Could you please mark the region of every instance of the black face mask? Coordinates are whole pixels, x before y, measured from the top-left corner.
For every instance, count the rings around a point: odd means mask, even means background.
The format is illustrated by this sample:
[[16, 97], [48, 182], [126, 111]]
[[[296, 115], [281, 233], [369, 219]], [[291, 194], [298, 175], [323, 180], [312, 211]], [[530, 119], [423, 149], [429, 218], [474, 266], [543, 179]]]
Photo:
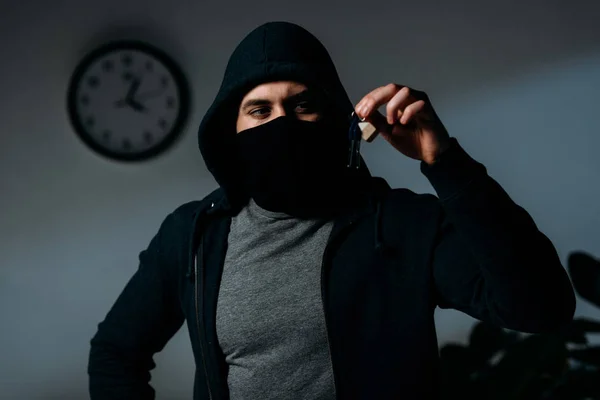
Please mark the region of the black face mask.
[[324, 118], [316, 122], [304, 121], [291, 117], [283, 116], [253, 128], [247, 129], [237, 134], [235, 139], [244, 189], [248, 195], [254, 199], [259, 206], [270, 211], [282, 212], [299, 217], [313, 217], [330, 215], [345, 206], [352, 190], [353, 177], [346, 165], [348, 150], [347, 130], [341, 125]]

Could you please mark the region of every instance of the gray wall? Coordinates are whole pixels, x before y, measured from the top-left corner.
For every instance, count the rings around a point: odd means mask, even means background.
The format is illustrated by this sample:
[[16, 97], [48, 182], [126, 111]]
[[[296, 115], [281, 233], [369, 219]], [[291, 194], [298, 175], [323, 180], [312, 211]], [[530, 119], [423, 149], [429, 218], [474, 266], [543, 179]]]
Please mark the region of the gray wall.
[[[140, 0], [5, 2], [0, 5], [0, 87], [2, 94], [0, 113], [0, 322], [0, 398], [5, 399], [86, 399], [88, 342], [103, 317], [137, 267], [137, 253], [145, 247], [166, 214], [182, 203], [202, 197], [216, 187], [197, 150], [195, 132], [218, 87], [226, 61], [235, 44], [251, 29], [266, 20], [283, 19], [298, 22], [319, 36], [330, 50], [348, 91], [355, 101], [375, 87], [394, 81], [427, 91], [450, 132], [533, 217], [541, 230], [553, 240], [563, 262], [571, 250], [584, 250], [600, 256], [600, 159], [597, 152], [600, 147], [600, 52], [599, 3], [587, 0], [558, 1], [382, 2], [374, 0], [334, 6], [322, 1], [285, 2], [241, 1], [195, 1], [172, 0], [154, 4]], [[66, 84], [79, 58], [93, 47], [115, 37], [146, 39], [170, 52], [182, 64], [193, 86], [194, 100], [193, 114], [184, 138], [167, 155], [147, 164], [125, 166], [107, 161], [91, 153], [76, 138], [69, 125], [64, 107]], [[153, 381], [160, 398], [182, 399], [190, 397], [194, 365], [185, 326], [158, 356]], [[364, 147], [365, 156], [374, 174], [387, 178], [393, 186], [434, 193], [415, 160], [408, 159], [381, 140]], [[440, 342], [463, 341], [474, 320], [455, 311], [437, 313]], [[598, 312], [581, 302], [576, 314], [600, 317]]]

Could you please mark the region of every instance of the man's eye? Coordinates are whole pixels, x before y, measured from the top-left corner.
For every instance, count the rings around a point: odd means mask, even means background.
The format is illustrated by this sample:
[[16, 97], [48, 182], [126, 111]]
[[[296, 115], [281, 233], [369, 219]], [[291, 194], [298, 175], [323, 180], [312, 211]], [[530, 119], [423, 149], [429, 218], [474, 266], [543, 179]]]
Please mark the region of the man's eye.
[[270, 111], [269, 110], [267, 107], [262, 107], [253, 110], [248, 114], [255, 116], [263, 116]]
[[297, 103], [296, 108], [297, 111], [304, 113], [311, 113], [316, 111], [315, 108], [311, 103], [307, 101], [302, 101], [304, 102]]

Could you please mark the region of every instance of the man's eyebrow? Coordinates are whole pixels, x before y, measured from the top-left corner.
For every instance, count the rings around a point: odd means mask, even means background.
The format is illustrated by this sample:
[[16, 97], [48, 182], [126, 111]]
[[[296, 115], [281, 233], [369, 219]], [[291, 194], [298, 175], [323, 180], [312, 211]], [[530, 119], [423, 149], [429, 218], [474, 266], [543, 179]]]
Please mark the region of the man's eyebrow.
[[295, 102], [301, 100], [306, 100], [311, 99], [313, 93], [310, 89], [306, 89], [302, 91], [286, 98], [284, 102], [288, 103], [291, 102]]
[[320, 109], [325, 109], [327, 103], [323, 93], [319, 90], [308, 88], [304, 90], [287, 98], [285, 101], [287, 103], [297, 104], [299, 102], [304, 101], [308, 101], [311, 105]]
[[[289, 103], [296, 102], [302, 100], [308, 100], [313, 98], [313, 91], [309, 89], [305, 89], [305, 90], [290, 96], [285, 99], [283, 103]], [[270, 105], [271, 101], [267, 99], [255, 98], [253, 99], [249, 99], [242, 104], [242, 110], [248, 109], [248, 108], [256, 106], [263, 106]]]
[[271, 100], [257, 98], [255, 99], [250, 99], [244, 102], [241, 108], [244, 110], [251, 107], [256, 106], [262, 106], [271, 104]]

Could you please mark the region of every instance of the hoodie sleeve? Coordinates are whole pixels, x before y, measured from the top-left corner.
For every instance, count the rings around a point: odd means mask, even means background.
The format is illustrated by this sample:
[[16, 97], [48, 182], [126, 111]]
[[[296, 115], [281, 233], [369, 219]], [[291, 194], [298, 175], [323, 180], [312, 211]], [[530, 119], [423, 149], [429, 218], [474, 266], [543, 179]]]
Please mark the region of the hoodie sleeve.
[[149, 384], [151, 371], [154, 367], [153, 354], [162, 350], [171, 337], [179, 330], [185, 320], [177, 298], [175, 273], [167, 274], [168, 269], [174, 269], [176, 253], [169, 249], [167, 238], [174, 235], [173, 213], [165, 220], [147, 248], [139, 254], [139, 267], [125, 287], [102, 322], [98, 325], [98, 329], [91, 342], [88, 366], [90, 396], [92, 400], [128, 400], [155, 399], [155, 391]]
[[428, 178], [438, 195], [441, 208], [439, 215], [432, 262], [434, 284], [440, 308], [454, 308], [480, 320], [484, 320], [505, 328], [531, 333], [539, 333], [557, 330], [572, 320], [575, 309], [575, 296], [571, 283], [552, 243], [537, 227], [529, 214], [512, 200], [499, 184], [488, 175], [485, 167], [470, 157], [458, 143], [455, 138], [451, 138], [452, 145], [432, 166], [421, 161], [421, 172]]

